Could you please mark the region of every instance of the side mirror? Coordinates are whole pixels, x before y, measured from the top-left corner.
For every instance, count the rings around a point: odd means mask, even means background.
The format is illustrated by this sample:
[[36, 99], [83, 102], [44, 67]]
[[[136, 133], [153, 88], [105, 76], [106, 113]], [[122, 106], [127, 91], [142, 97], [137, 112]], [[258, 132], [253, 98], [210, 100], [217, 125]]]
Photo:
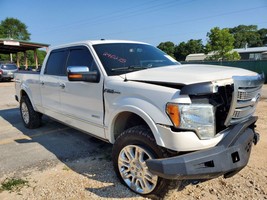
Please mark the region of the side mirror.
[[68, 80], [71, 81], [81, 81], [97, 83], [100, 81], [100, 76], [99, 72], [95, 71], [90, 72], [89, 68], [85, 66], [70, 66], [66, 68], [68, 69], [67, 70]]

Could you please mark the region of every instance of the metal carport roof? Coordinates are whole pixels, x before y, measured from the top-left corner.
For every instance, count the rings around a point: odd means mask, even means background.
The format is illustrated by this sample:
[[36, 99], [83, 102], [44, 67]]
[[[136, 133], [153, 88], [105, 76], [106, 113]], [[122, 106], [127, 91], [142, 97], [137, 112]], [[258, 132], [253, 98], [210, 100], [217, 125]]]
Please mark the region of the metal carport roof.
[[38, 43], [26, 41], [21, 40], [9, 39], [0, 39], [0, 53], [3, 54], [15, 53], [20, 52], [24, 52], [28, 50], [34, 50], [40, 48], [46, 48], [50, 45], [48, 44]]
[[[19, 40], [8, 38], [4, 38], [0, 39], [0, 54], [11, 54], [20, 52], [24, 52], [25, 62], [26, 69], [28, 67], [27, 60], [26, 51], [31, 50], [33, 50], [34, 51], [36, 67], [37, 68], [38, 63], [37, 52], [36, 52], [38, 48], [48, 48], [49, 44], [38, 43], [21, 40]], [[19, 66], [19, 62], [17, 59], [17, 63]]]

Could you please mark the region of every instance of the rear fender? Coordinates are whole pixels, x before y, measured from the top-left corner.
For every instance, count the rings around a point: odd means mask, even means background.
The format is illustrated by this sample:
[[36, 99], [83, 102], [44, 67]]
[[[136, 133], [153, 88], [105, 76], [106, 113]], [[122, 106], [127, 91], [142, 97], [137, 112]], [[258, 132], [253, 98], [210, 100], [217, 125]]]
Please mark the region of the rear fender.
[[33, 105], [33, 102], [32, 93], [30, 89], [26, 84], [22, 83], [21, 86], [19, 101], [20, 101], [21, 97], [27, 95], [30, 100], [31, 103], [35, 111], [36, 111], [36, 107], [34, 103]]

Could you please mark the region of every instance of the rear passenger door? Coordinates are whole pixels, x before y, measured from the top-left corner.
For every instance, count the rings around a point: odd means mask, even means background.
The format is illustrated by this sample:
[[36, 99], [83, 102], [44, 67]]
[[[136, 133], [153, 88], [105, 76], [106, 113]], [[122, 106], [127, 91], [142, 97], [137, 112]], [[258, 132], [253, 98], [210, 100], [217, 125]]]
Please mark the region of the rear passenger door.
[[[78, 128], [89, 132], [102, 138], [104, 137], [103, 116], [104, 116], [103, 99], [103, 76], [100, 76], [100, 81], [96, 83], [77, 81], [72, 82], [68, 81], [67, 76], [63, 76], [65, 77], [60, 77], [60, 84], [63, 86], [60, 90], [61, 108], [61, 112], [70, 119], [67, 123], [73, 126]], [[89, 50], [86, 46], [77, 46], [69, 48], [69, 53], [66, 65], [66, 67], [71, 66], [77, 67], [81, 66], [85, 66], [89, 68], [89, 71], [96, 71], [100, 73], [92, 55]]]
[[44, 70], [43, 75], [41, 75], [40, 80], [40, 87], [42, 99], [42, 105], [44, 109], [45, 114], [46, 114], [53, 117], [57, 119], [61, 118], [60, 114], [61, 110], [60, 93], [59, 93], [61, 89], [60, 81], [59, 81], [61, 77], [66, 76], [66, 69], [65, 71], [67, 57], [68, 55], [68, 50], [66, 49], [58, 49], [60, 50], [55, 50], [51, 51]]

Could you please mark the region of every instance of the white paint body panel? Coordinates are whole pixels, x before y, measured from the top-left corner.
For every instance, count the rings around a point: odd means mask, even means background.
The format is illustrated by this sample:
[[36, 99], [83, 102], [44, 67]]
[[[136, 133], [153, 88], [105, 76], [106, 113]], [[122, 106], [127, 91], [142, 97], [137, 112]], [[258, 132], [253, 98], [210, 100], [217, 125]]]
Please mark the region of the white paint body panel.
[[219, 80], [230, 79], [234, 76], [238, 75], [239, 76], [255, 76], [257, 73], [246, 70], [232, 67], [226, 67], [214, 65], [202, 65], [184, 64], [186, 65], [169, 66], [156, 68], [152, 68], [147, 70], [134, 72], [127, 74], [127, 79], [134, 80], [145, 81], [175, 83], [179, 83], [187, 85], [190, 84], [206, 82], [214, 82]]

